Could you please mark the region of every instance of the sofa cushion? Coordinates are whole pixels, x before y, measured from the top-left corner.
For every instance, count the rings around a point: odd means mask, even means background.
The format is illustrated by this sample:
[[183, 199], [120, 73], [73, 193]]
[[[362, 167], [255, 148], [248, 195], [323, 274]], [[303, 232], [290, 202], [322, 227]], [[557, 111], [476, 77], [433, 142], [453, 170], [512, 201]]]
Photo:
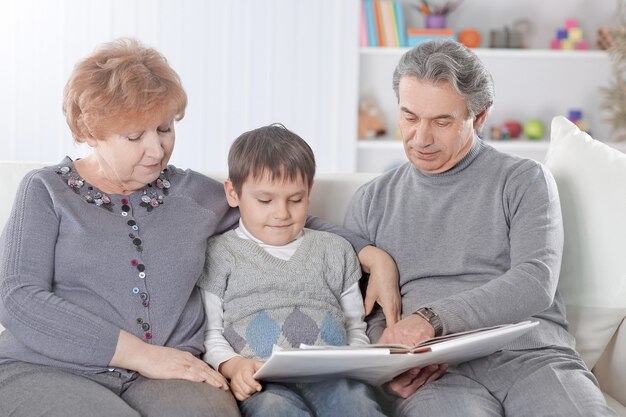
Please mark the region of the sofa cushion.
[[565, 241], [559, 288], [565, 300], [570, 330], [576, 338], [578, 349], [590, 370], [595, 365], [626, 313], [626, 155], [580, 131], [576, 126], [564, 117], [560, 116], [552, 120], [550, 145], [544, 162], [553, 174], [557, 183], [563, 214]]

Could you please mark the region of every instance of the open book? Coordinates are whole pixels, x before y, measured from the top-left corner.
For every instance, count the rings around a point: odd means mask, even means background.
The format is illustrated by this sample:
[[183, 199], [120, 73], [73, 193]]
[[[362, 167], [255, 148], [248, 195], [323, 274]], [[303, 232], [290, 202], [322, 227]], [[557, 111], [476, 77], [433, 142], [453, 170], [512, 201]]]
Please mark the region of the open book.
[[380, 385], [411, 368], [443, 363], [452, 365], [492, 354], [534, 327], [538, 322], [525, 321], [515, 324], [509, 324], [443, 336], [427, 340], [415, 346], [375, 344], [370, 345], [333, 347], [329, 346], [303, 346], [299, 349], [283, 349], [276, 346], [271, 356], [253, 376], [259, 380], [290, 382], [312, 382], [328, 379], [345, 377], [362, 380], [374, 385]]

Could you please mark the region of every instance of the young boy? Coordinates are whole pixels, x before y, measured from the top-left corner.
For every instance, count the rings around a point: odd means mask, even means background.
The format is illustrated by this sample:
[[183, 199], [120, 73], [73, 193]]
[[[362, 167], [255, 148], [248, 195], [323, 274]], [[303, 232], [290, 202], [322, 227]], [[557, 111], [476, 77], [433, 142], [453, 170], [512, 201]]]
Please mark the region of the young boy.
[[314, 153], [304, 140], [281, 125], [271, 125], [244, 133], [233, 143], [229, 155], [229, 176], [224, 185], [229, 206], [239, 207], [241, 217], [238, 228], [209, 240], [204, 273], [197, 284], [202, 288], [208, 323], [205, 344], [207, 350], [204, 359], [231, 381], [231, 388], [238, 401], [243, 416], [383, 416], [370, 387], [362, 382], [347, 379], [303, 384], [259, 383], [252, 376], [271, 354], [273, 345], [298, 348], [301, 343], [312, 345], [353, 345], [369, 343], [365, 330], [363, 302], [358, 283], [361, 273], [357, 257], [349, 243], [337, 235], [304, 228], [315, 171]]

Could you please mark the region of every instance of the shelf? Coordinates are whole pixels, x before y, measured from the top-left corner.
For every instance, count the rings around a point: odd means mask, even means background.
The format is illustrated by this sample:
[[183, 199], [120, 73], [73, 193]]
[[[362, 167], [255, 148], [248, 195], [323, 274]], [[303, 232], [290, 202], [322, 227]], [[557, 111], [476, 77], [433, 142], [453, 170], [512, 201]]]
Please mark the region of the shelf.
[[[406, 158], [401, 140], [387, 139], [369, 139], [357, 141], [357, 170], [360, 172], [383, 172], [394, 167], [406, 162]], [[539, 162], [543, 161], [549, 146], [549, 140], [539, 140], [535, 141], [526, 139], [521, 139], [517, 140], [497, 141], [485, 140], [486, 143], [503, 152], [522, 157], [533, 159]], [[608, 145], [626, 154], [626, 141], [624, 142], [603, 142]]]
[[[474, 0], [471, 7], [461, 7], [451, 16], [448, 23], [455, 31], [471, 26], [481, 34], [483, 47], [472, 49], [490, 72], [495, 85], [495, 100], [482, 131], [488, 143], [501, 151], [522, 157], [543, 161], [549, 145], [549, 133], [551, 121], [555, 116], [567, 116], [574, 109], [580, 109], [594, 137], [621, 151], [626, 153], [626, 142], [618, 143], [610, 142], [611, 134], [603, 101], [602, 89], [609, 87], [613, 69], [611, 55], [606, 50], [563, 50], [549, 49], [550, 41], [555, 35], [558, 24], [563, 22], [563, 15], [579, 16], [584, 38], [591, 44], [590, 35], [614, 16], [613, 8], [600, 2], [592, 8], [565, 0], [552, 2], [520, 0], [511, 2], [496, 2], [485, 0]], [[392, 88], [392, 76], [401, 56], [412, 48], [406, 47], [361, 47], [358, 52], [359, 64], [359, 99], [371, 98], [375, 102], [387, 133], [387, 137], [356, 140], [357, 171], [382, 172], [406, 160], [402, 142], [396, 138], [398, 113], [398, 100]], [[487, 48], [490, 31], [526, 16], [533, 23], [533, 29], [524, 35], [524, 41], [528, 48]], [[493, 127], [499, 128], [511, 120], [523, 126], [527, 121], [536, 119], [544, 124], [544, 136], [541, 140], [517, 139], [502, 141], [489, 141]], [[415, 7], [405, 7], [407, 27], [420, 27], [424, 18]]]
[[[603, 50], [566, 50], [534, 49], [476, 48], [472, 50], [480, 57], [520, 58], [522, 59], [535, 58], [558, 59], [595, 59], [606, 60], [608, 57], [608, 52]], [[399, 56], [412, 48], [382, 47], [362, 47], [359, 52], [363, 55], [386, 55]]]
[[[529, 119], [538, 119], [543, 122], [544, 128], [548, 130], [552, 117], [559, 115], [567, 116], [569, 109], [581, 109], [596, 138], [609, 139], [610, 133], [601, 110], [601, 100], [600, 87], [607, 87], [610, 70], [610, 60], [608, 52], [599, 50], [569, 51], [542, 49], [510, 49], [476, 48], [474, 50], [493, 76], [496, 90], [496, 99], [483, 131], [488, 136], [492, 126], [502, 126], [507, 120], [514, 120], [522, 124]], [[391, 86], [392, 75], [400, 55], [410, 48], [360, 48], [360, 64], [359, 97], [373, 97], [378, 105], [387, 133], [396, 132], [397, 100]], [[542, 146], [527, 144], [525, 148]], [[508, 148], [520, 145], [501, 145]]]
[[[530, 150], [546, 150], [549, 145], [549, 140], [537, 140], [519, 139], [517, 140], [503, 140], [499, 141], [485, 140], [486, 143], [498, 149], [500, 149], [506, 152], [513, 149]], [[389, 150], [403, 149], [402, 141], [398, 139], [362, 139], [357, 142], [357, 148], [360, 150], [378, 150], [382, 149]], [[626, 152], [626, 141], [622, 142], [602, 142], [614, 148], [623, 152]]]
[[[485, 142], [497, 148], [505, 151], [509, 149], [542, 150], [547, 149], [549, 142], [546, 140], [531, 140], [521, 139], [519, 140], [514, 140], [498, 141], [486, 140]], [[357, 149], [362, 150], [387, 149], [391, 150], [396, 149], [403, 149], [402, 141], [398, 139], [366, 139], [357, 141]]]
[[357, 149], [402, 149], [402, 141], [399, 139], [360, 139], [357, 143]]

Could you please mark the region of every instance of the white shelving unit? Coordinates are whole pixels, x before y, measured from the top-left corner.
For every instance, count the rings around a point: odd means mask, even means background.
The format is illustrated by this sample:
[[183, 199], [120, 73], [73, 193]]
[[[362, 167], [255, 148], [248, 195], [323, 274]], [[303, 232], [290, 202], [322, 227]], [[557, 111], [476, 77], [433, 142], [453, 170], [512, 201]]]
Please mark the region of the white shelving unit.
[[[357, 142], [358, 164], [357, 168], [358, 172], [383, 172], [395, 167], [407, 161], [404, 151], [403, 146], [401, 141], [396, 139], [379, 139], [377, 140], [361, 140]], [[521, 139], [522, 140], [494, 141], [487, 141], [490, 145], [501, 151], [542, 162], [546, 154], [549, 143], [547, 140], [534, 141]], [[626, 153], [626, 142], [608, 142], [607, 144], [625, 153]]]
[[[590, 126], [593, 138], [609, 141], [609, 130], [600, 111], [601, 98], [600, 87], [607, 86], [610, 73], [610, 61], [606, 51], [558, 51], [542, 49], [493, 49], [479, 48], [474, 50], [491, 72], [496, 88], [496, 100], [483, 133], [488, 140], [491, 125], [499, 126], [507, 120], [516, 120], [523, 124], [528, 119], [537, 118], [543, 121], [545, 128], [545, 137], [539, 141], [520, 140], [491, 142], [506, 152], [542, 161], [547, 148], [550, 122], [555, 115], [567, 115], [569, 109], [576, 108], [581, 109]], [[407, 48], [361, 48], [360, 53], [360, 63], [359, 94], [360, 98], [369, 96], [375, 99], [383, 115], [389, 139], [385, 140], [359, 140], [357, 144], [357, 172], [380, 172], [404, 160], [401, 142], [395, 139], [396, 135], [397, 101], [392, 88], [392, 74], [399, 59]]]

